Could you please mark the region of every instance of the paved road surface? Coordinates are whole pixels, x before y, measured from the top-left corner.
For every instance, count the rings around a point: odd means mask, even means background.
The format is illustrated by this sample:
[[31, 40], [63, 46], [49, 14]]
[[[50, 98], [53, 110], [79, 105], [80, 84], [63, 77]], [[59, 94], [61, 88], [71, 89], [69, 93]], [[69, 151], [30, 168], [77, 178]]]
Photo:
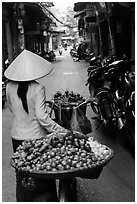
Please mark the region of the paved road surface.
[[[87, 108], [87, 117], [91, 120], [93, 127], [93, 132], [91, 133], [98, 141], [111, 147], [114, 151], [114, 157], [107, 165], [103, 170], [100, 176], [97, 180], [82, 179], [78, 179], [78, 202], [135, 202], [135, 162], [128, 149], [127, 149], [120, 144], [121, 139], [119, 134], [115, 132], [107, 132], [101, 125], [97, 131], [96, 129], [98, 122], [91, 119], [94, 115], [89, 106]], [[86, 74], [87, 63], [83, 61], [79, 62], [74, 62], [70, 56], [68, 51], [64, 51], [63, 56], [58, 56], [57, 52], [57, 60], [53, 63], [54, 69], [51, 74], [40, 80], [41, 83], [45, 85], [47, 92], [47, 99], [51, 99], [54, 93], [59, 90], [72, 90], [81, 94], [85, 97], [89, 97], [88, 89], [85, 85], [87, 73]], [[14, 169], [10, 165], [10, 158], [12, 154], [12, 149], [10, 136], [11, 120], [10, 113], [6, 106], [2, 113], [2, 202], [15, 202], [15, 176]]]

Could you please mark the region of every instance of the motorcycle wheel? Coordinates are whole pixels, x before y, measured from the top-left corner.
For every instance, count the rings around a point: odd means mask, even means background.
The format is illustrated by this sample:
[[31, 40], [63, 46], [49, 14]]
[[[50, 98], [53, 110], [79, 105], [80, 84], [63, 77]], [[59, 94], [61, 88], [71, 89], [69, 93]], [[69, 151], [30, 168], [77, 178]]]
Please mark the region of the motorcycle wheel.
[[59, 182], [59, 201], [62, 202], [75, 202], [77, 199], [77, 191], [76, 182], [76, 178], [72, 179], [61, 179]]

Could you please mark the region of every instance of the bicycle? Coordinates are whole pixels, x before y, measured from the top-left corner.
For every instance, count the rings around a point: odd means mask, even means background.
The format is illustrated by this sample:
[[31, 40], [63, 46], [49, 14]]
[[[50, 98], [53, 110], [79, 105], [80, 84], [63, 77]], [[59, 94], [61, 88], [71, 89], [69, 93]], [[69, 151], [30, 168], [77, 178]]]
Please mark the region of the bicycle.
[[[77, 201], [77, 180], [75, 176], [74, 178], [62, 179], [59, 180], [59, 201], [62, 202], [73, 202]], [[68, 129], [71, 130], [70, 122], [73, 108], [75, 105], [74, 103], [71, 107], [65, 106], [67, 107], [56, 106], [54, 102], [52, 101], [46, 101], [51, 109], [50, 113], [49, 114], [51, 118], [52, 116], [52, 111], [54, 110], [55, 119], [54, 120], [59, 124], [63, 126], [63, 127]], [[85, 115], [86, 113], [86, 107], [88, 102], [89, 104], [90, 100], [87, 100], [78, 105], [82, 110], [84, 113]]]
[[[14, 158], [12, 156], [11, 164], [16, 170], [17, 172], [22, 174], [22, 179], [23, 185], [26, 189], [28, 191], [32, 191], [36, 187], [37, 190], [37, 179], [40, 180], [52, 179], [56, 181], [59, 180], [58, 191], [58, 201], [61, 202], [76, 202], [77, 200], [77, 177], [89, 179], [97, 179], [100, 175], [102, 171], [104, 166], [110, 161], [113, 156], [113, 152], [111, 149], [104, 145], [104, 147], [109, 153], [107, 157], [102, 160], [98, 160], [97, 158], [92, 159], [90, 164], [86, 163], [86, 167], [84, 166], [80, 168], [76, 168], [72, 167], [71, 169], [66, 170], [66, 169], [58, 171], [44, 171], [40, 169], [36, 169], [36, 168], [30, 170], [27, 168], [29, 164], [25, 167], [24, 166], [24, 157], [22, 157], [22, 149], [24, 152], [24, 147], [20, 146], [19, 151], [18, 153], [17, 151], [17, 157], [16, 157], [16, 153]], [[34, 156], [34, 152], [38, 148], [34, 149], [31, 147], [35, 144], [37, 144], [43, 141], [27, 140], [29, 141], [25, 141], [24, 145], [28, 143], [33, 151], [32, 153]], [[57, 112], [56, 111], [56, 115], [57, 117], [59, 113], [59, 119], [64, 120], [61, 116], [61, 109]], [[48, 135], [47, 141], [49, 141], [48, 137], [49, 138], [53, 138], [55, 133], [52, 133]], [[44, 192], [42, 192], [42, 200], [44, 203], [46, 197]], [[75, 133], [74, 135], [75, 139], [77, 134], [78, 138], [80, 138], [81, 134], [80, 133]], [[23, 165], [23, 169], [19, 164], [19, 163], [22, 159]], [[84, 102], [79, 105], [86, 105], [88, 101]], [[35, 158], [36, 165], [39, 157], [40, 156], [36, 157]], [[48, 146], [46, 147], [49, 147], [50, 142], [49, 144], [47, 142], [43, 144]], [[19, 157], [19, 161], [14, 162], [14, 159], [17, 160], [15, 159]], [[27, 160], [29, 156], [30, 158], [30, 150], [29, 151], [27, 156]], [[53, 103], [50, 104], [52, 104], [51, 109], [52, 111], [53, 109]], [[38, 194], [37, 201], [40, 199]], [[38, 150], [38, 154], [42, 151]], [[32, 160], [32, 161], [34, 165], [34, 161]], [[63, 111], [65, 110], [64, 108]], [[68, 108], [67, 111], [69, 110]]]

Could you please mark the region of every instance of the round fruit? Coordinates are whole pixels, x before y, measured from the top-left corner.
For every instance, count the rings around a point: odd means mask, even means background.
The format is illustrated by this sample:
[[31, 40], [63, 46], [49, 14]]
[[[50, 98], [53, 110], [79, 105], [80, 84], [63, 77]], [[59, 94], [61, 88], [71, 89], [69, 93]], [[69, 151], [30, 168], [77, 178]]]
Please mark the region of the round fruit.
[[55, 168], [53, 168], [52, 171], [57, 171], [57, 169]]
[[48, 149], [52, 149], [53, 147], [54, 146], [50, 145], [49, 144]]
[[51, 143], [53, 147], [56, 147], [57, 143], [57, 141], [56, 140], [52, 140]]
[[62, 146], [61, 142], [60, 144], [59, 142], [57, 145], [58, 148], [61, 148]]
[[67, 164], [70, 165], [71, 165], [72, 161], [71, 159], [67, 159]]
[[70, 168], [69, 164], [68, 166], [67, 164], [65, 167], [66, 170], [69, 170]]
[[65, 142], [67, 143], [65, 144], [69, 145], [73, 144], [71, 140], [69, 140]]
[[80, 159], [78, 155], [75, 155], [74, 158], [74, 160], [79, 161]]
[[60, 163], [57, 167], [57, 169], [61, 171], [65, 169], [64, 168]]
[[72, 163], [72, 167], [75, 167], [78, 162], [75, 160], [73, 160]]
[[52, 162], [51, 165], [52, 168], [55, 168], [56, 167], [56, 163]]
[[80, 168], [82, 166], [81, 163], [77, 163], [76, 166], [76, 168]]
[[72, 152], [71, 151], [67, 151], [67, 155], [70, 156], [72, 155]]
[[72, 141], [73, 140], [73, 136], [71, 134], [70, 136], [69, 134], [68, 139]]
[[64, 160], [60, 163], [64, 166], [68, 165], [67, 164], [67, 161]]
[[59, 163], [61, 162], [59, 160], [55, 160], [56, 167]]
[[51, 155], [49, 155], [47, 156], [48, 160], [51, 159]]
[[55, 152], [53, 151], [50, 153], [51, 157], [54, 157], [55, 156]]
[[47, 165], [46, 168], [47, 171], [51, 171], [52, 169], [50, 165]]

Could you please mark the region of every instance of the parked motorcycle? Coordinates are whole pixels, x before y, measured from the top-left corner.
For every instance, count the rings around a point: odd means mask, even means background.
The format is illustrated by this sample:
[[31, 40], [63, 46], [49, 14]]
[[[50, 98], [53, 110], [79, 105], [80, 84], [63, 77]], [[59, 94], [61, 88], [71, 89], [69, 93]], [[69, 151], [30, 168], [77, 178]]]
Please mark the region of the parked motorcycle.
[[96, 56], [92, 55], [88, 62], [89, 62], [89, 66], [87, 70], [88, 74], [89, 77], [91, 71], [96, 69], [100, 67], [102, 67], [102, 65], [101, 56]]
[[[96, 117], [92, 119], [96, 119], [100, 122], [99, 125], [101, 124], [103, 124], [105, 127], [114, 126], [116, 125], [118, 119], [118, 115], [116, 111], [116, 105], [114, 99], [114, 97], [112, 93], [110, 88], [108, 87], [103, 86], [97, 90], [95, 95], [92, 99], [91, 106], [92, 109], [96, 115]], [[99, 126], [96, 128], [97, 130]], [[109, 87], [109, 84], [108, 85]]]
[[70, 50], [70, 54], [74, 61], [77, 61], [79, 57], [76, 49], [75, 50], [74, 48]]
[[122, 92], [120, 92], [121, 90], [117, 90], [116, 93], [116, 98], [119, 109], [122, 113], [123, 117], [122, 116], [121, 127], [120, 129], [126, 139], [130, 145], [134, 148], [135, 148], [135, 73], [133, 72], [126, 72], [124, 76], [124, 81], [123, 83], [124, 87], [122, 89]]
[[121, 91], [121, 86], [123, 81], [122, 76], [126, 69], [124, 71], [120, 68], [123, 66], [118, 66], [125, 62], [122, 58], [122, 60], [118, 60], [111, 63], [107, 63], [103, 66], [102, 63], [98, 66], [94, 66], [94, 69], [89, 71], [88, 78], [86, 85], [89, 85], [89, 89], [92, 100], [92, 102], [91, 106], [96, 115], [96, 119], [100, 120], [100, 125], [102, 122], [105, 126], [112, 124], [110, 125], [115, 126], [119, 129], [123, 128], [124, 124], [123, 120], [124, 116], [123, 111], [122, 109], [123, 105], [119, 106], [120, 104], [120, 100], [116, 96], [118, 92], [118, 90]]
[[[110, 87], [110, 82], [106, 76], [102, 74], [104, 74], [104, 70], [102, 67], [98, 67], [91, 71], [87, 81], [86, 85], [90, 85], [89, 86], [90, 95], [92, 99], [91, 107], [94, 112], [96, 115], [95, 120], [96, 118], [99, 122], [100, 120], [99, 126], [102, 122], [106, 127], [108, 123], [112, 123], [114, 118], [114, 112], [113, 95], [111, 94]], [[98, 125], [97, 129], [99, 127]]]
[[97, 56], [92, 56], [89, 61], [90, 66], [96, 65], [100, 65], [101, 63], [101, 55]]
[[49, 50], [50, 61], [55, 61], [56, 59], [56, 55], [52, 49], [50, 52]]
[[53, 50], [49, 51], [43, 51], [39, 53], [40, 56], [44, 58], [50, 62], [55, 61], [56, 60], [56, 56]]
[[[81, 59], [86, 60], [88, 63], [91, 59], [91, 57], [92, 59], [95, 53], [91, 53], [87, 51], [88, 52], [83, 52], [81, 55]], [[70, 51], [70, 55], [72, 56], [74, 61], [77, 61], [79, 59], [79, 55], [78, 54], [77, 49], [72, 48]]]
[[51, 62], [56, 60], [56, 56], [53, 50], [46, 52], [44, 58], [50, 62]]
[[95, 53], [92, 53], [90, 56], [89, 61], [88, 59], [89, 65], [89, 66], [87, 70], [88, 74], [89, 77], [90, 71], [91, 71], [99, 67], [107, 67], [110, 63], [114, 62], [116, 58], [115, 55], [109, 56], [103, 59], [101, 59], [101, 55], [97, 56], [95, 56]]

